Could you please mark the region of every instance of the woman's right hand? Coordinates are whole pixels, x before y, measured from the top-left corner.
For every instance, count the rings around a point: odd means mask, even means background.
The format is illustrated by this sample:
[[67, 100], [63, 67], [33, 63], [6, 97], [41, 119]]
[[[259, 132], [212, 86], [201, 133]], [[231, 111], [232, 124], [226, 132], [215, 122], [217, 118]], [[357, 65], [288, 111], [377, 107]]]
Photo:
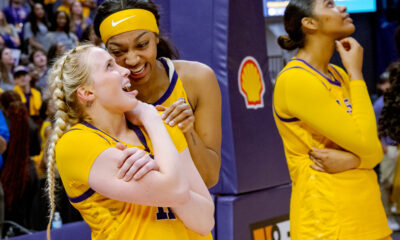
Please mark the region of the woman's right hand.
[[360, 165], [360, 159], [355, 155], [353, 153], [342, 150], [326, 148], [322, 149], [313, 148], [313, 151], [309, 151], [309, 158], [315, 163], [312, 165], [310, 165], [311, 168], [317, 171], [329, 173], [336, 173], [343, 172], [348, 170], [355, 169]]
[[127, 182], [131, 180], [132, 178], [136, 181], [140, 179], [149, 172], [153, 170], [158, 171], [159, 169], [157, 162], [152, 159], [149, 154], [144, 151], [137, 148], [128, 148], [120, 142], [115, 147], [123, 152], [118, 165], [119, 169], [117, 175], [118, 178], [123, 180]]
[[140, 101], [138, 100], [136, 107], [132, 110], [125, 113], [126, 118], [133, 124], [135, 125], [142, 126], [146, 123], [159, 119], [161, 120], [161, 116], [160, 115], [153, 105], [148, 104]]
[[353, 37], [348, 37], [343, 39], [336, 41], [336, 48], [340, 55], [343, 64], [347, 71], [349, 75], [351, 80], [362, 80], [363, 78], [362, 72], [363, 58], [363, 48]]

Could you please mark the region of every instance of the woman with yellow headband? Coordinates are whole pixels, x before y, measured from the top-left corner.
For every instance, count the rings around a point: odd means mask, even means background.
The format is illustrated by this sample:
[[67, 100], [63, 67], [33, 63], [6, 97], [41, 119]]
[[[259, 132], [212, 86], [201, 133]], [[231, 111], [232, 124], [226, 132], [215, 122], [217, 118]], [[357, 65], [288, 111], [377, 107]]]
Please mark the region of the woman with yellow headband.
[[[53, 66], [49, 78], [55, 109], [55, 119], [52, 136], [48, 139], [48, 188], [50, 204], [50, 223], [55, 210], [54, 189], [54, 169], [56, 164], [70, 202], [81, 214], [92, 230], [92, 239], [138, 240], [164, 239], [173, 240], [212, 240], [211, 231], [214, 225], [214, 203], [192, 160], [183, 133], [176, 127], [171, 127], [163, 123], [160, 115], [152, 105], [141, 102], [136, 99], [138, 91], [129, 89], [130, 83], [128, 77], [131, 71], [116, 64], [115, 60], [103, 49], [88, 44], [77, 47], [58, 59]], [[150, 157], [160, 168], [150, 172], [138, 179], [132, 179], [133, 174], [141, 170], [136, 166], [142, 162], [148, 162]]]
[[138, 99], [156, 106], [158, 110], [164, 111], [163, 116], [164, 121], [171, 126], [177, 126], [183, 131], [194, 162], [206, 185], [211, 188], [218, 182], [220, 163], [221, 129], [221, 99], [219, 86], [214, 73], [208, 66], [197, 62], [169, 60], [177, 56], [171, 49], [170, 45], [159, 33], [158, 25], [159, 17], [157, 8], [152, 1], [122, 0], [106, 0], [99, 6], [94, 22], [94, 28], [96, 33], [103, 41], [111, 54], [116, 60], [118, 64], [130, 70], [129, 78], [131, 83], [131, 88], [139, 91]]

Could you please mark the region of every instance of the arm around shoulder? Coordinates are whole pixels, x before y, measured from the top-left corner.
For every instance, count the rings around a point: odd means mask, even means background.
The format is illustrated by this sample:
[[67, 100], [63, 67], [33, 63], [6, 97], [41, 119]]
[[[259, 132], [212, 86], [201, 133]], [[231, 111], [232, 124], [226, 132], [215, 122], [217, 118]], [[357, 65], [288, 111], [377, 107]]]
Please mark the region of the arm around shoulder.
[[175, 65], [182, 80], [183, 84], [193, 108], [195, 121], [194, 126], [190, 131], [185, 132], [185, 136], [195, 165], [206, 184], [209, 188], [213, 186], [218, 182], [221, 159], [220, 153], [222, 132], [221, 127], [221, 94], [218, 82], [214, 72], [211, 68], [204, 64], [196, 62], [177, 61]]

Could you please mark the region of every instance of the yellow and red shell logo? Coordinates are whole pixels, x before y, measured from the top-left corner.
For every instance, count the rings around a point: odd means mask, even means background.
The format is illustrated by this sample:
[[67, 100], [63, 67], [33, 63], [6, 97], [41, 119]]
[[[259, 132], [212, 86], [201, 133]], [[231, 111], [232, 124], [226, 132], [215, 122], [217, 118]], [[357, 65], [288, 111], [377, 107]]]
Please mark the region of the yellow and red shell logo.
[[247, 56], [241, 62], [238, 74], [238, 78], [239, 90], [244, 99], [246, 103], [246, 108], [250, 109], [264, 108], [263, 96], [265, 92], [265, 85], [262, 72], [260, 67], [256, 59], [251, 56]]

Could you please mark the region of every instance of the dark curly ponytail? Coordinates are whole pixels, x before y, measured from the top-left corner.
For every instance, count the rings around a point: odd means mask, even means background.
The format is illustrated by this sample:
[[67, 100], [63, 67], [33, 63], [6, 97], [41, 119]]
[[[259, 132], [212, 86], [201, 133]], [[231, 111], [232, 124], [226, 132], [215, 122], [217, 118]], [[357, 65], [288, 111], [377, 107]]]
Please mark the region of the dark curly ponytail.
[[389, 73], [390, 87], [384, 94], [384, 104], [379, 121], [378, 132], [379, 130], [379, 137], [389, 137], [394, 140], [398, 143], [400, 143], [400, 62], [394, 62], [388, 69]]

